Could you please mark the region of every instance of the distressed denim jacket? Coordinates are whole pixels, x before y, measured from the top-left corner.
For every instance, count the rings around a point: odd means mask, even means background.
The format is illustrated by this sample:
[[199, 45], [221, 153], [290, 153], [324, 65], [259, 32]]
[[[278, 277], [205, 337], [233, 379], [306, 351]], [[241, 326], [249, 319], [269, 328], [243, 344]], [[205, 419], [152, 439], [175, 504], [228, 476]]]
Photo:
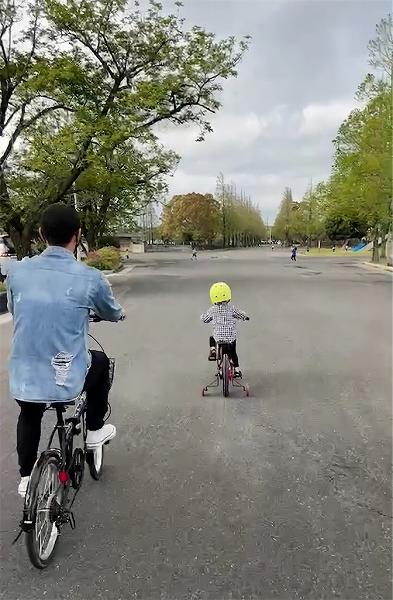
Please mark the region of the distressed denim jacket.
[[74, 399], [81, 392], [90, 363], [87, 337], [89, 322], [89, 309], [106, 321], [118, 321], [122, 314], [122, 307], [115, 301], [109, 283], [99, 271], [76, 261], [72, 253], [62, 247], [50, 246], [41, 255], [15, 263], [9, 271], [7, 279], [8, 307], [13, 316], [14, 327], [9, 369], [10, 390], [13, 397], [19, 400], [39, 402], [63, 402]]

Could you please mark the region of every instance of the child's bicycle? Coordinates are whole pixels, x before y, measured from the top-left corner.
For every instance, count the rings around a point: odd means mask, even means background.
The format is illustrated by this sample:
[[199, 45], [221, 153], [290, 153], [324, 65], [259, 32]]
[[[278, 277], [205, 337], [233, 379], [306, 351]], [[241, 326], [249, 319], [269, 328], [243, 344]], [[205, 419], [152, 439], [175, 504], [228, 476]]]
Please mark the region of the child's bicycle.
[[[56, 410], [57, 421], [50, 436], [47, 449], [43, 451], [35, 463], [30, 479], [24, 502], [23, 515], [20, 525], [21, 530], [16, 540], [24, 531], [27, 550], [30, 560], [34, 566], [40, 569], [46, 568], [54, 554], [57, 541], [63, 526], [69, 523], [73, 530], [75, 526], [75, 519], [71, 509], [83, 480], [85, 460], [88, 465], [92, 479], [99, 480], [102, 473], [104, 461], [104, 450], [103, 446], [91, 450], [86, 448], [86, 439], [87, 431], [85, 418], [87, 405], [86, 392], [82, 391], [75, 401], [75, 409], [71, 417], [63, 418], [68, 406], [74, 402], [47, 404], [47, 410]], [[109, 358], [110, 365], [109, 378], [110, 388], [113, 381], [115, 363], [114, 359]], [[80, 443], [74, 449], [74, 440], [75, 436], [81, 436]], [[56, 432], [58, 436], [58, 448], [52, 445]], [[99, 318], [92, 316], [91, 321], [98, 322]], [[102, 346], [93, 338], [103, 351]]]
[[221, 383], [222, 385], [223, 396], [228, 398], [230, 386], [242, 389], [247, 397], [250, 395], [249, 385], [236, 378], [234, 368], [228, 354], [229, 349], [229, 345], [225, 343], [218, 343], [217, 346], [217, 360], [216, 358], [217, 370], [214, 380], [202, 388], [202, 396], [205, 396], [209, 389], [212, 388], [219, 387]]

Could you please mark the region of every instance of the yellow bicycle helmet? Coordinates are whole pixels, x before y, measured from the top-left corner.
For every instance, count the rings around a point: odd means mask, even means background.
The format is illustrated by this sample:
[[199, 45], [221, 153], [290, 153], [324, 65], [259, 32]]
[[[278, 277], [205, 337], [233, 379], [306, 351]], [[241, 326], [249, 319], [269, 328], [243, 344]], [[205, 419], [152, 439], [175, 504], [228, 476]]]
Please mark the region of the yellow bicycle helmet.
[[210, 297], [212, 304], [215, 304], [223, 302], [230, 301], [231, 299], [231, 288], [224, 282], [217, 282], [212, 285], [210, 289]]

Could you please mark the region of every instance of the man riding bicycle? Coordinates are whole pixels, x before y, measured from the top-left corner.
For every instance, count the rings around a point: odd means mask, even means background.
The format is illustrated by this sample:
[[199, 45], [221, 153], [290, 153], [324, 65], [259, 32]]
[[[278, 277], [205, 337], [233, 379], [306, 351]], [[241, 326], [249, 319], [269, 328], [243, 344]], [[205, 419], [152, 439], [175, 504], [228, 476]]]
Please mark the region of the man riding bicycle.
[[8, 307], [13, 316], [14, 328], [9, 368], [10, 390], [21, 408], [17, 426], [17, 449], [21, 479], [18, 490], [21, 497], [25, 495], [31, 473], [37, 457], [41, 431], [41, 422], [47, 403], [64, 403], [73, 401], [84, 388], [87, 394], [87, 448], [97, 448], [116, 436], [116, 427], [103, 422], [108, 408], [109, 378], [109, 360], [103, 352], [89, 351], [87, 341], [90, 310], [103, 320], [116, 322], [124, 318], [124, 312], [114, 298], [110, 285], [100, 272], [75, 260], [74, 253], [80, 239], [81, 229], [78, 213], [73, 207], [58, 203], [48, 207], [42, 215], [40, 233], [47, 244], [47, 249], [40, 255], [14, 264], [7, 277]]

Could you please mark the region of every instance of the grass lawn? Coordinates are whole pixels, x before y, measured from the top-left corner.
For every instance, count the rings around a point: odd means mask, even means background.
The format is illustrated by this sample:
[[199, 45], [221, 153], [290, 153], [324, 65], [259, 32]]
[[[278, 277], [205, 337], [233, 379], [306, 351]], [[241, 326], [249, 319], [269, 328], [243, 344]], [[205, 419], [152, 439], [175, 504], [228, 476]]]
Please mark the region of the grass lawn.
[[320, 248], [322, 249], [315, 248], [311, 248], [307, 254], [306, 250], [302, 250], [298, 252], [299, 255], [313, 257], [334, 257], [336, 256], [350, 258], [356, 258], [371, 259], [372, 251], [366, 251], [354, 252], [350, 250], [346, 251], [341, 248], [336, 248], [335, 252], [332, 251], [331, 248]]

